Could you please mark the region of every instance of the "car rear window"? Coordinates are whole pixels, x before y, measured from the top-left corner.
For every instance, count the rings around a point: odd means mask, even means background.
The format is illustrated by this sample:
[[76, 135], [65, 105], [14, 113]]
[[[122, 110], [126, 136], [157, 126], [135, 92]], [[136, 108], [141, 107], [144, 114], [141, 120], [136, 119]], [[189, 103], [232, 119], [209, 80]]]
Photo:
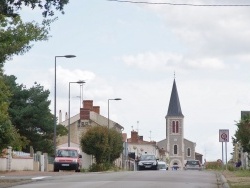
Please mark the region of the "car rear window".
[[187, 164], [190, 165], [199, 165], [199, 161], [187, 161]]

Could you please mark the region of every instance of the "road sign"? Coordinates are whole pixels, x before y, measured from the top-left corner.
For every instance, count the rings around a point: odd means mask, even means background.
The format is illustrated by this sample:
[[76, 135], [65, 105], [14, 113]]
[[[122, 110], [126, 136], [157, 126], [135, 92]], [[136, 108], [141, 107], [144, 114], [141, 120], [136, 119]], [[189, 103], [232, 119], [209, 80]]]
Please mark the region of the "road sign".
[[229, 142], [229, 130], [227, 129], [220, 129], [219, 132], [219, 142]]

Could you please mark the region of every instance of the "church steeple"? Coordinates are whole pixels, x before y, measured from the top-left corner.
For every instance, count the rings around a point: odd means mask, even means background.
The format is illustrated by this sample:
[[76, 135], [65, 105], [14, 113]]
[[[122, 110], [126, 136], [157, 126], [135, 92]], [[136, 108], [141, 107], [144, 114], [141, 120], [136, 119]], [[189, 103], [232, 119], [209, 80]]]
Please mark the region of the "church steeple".
[[180, 104], [178, 93], [176, 85], [175, 79], [174, 79], [171, 95], [169, 104], [167, 116], [179, 116], [184, 117], [182, 113], [181, 107]]

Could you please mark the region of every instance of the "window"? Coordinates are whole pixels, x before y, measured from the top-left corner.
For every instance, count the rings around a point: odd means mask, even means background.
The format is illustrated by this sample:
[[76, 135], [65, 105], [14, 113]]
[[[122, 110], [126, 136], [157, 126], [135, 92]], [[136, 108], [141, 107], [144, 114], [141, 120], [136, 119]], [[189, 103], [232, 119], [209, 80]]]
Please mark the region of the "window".
[[191, 149], [189, 147], [187, 150], [187, 156], [190, 157], [191, 155]]
[[174, 155], [177, 155], [178, 154], [177, 150], [178, 151], [177, 145], [174, 145]]
[[172, 132], [175, 133], [175, 121], [172, 121]]
[[179, 123], [180, 122], [176, 121], [176, 125], [175, 130], [176, 128], [176, 133], [179, 133]]
[[179, 133], [179, 121], [172, 121], [172, 133]]

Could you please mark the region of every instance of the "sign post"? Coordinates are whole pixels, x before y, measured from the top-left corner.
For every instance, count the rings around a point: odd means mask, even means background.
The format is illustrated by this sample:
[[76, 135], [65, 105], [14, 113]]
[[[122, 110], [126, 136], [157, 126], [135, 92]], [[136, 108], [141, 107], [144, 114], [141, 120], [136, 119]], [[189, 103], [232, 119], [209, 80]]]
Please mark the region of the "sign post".
[[222, 142], [222, 162], [224, 161], [223, 156], [223, 142], [225, 142], [225, 146], [226, 160], [226, 171], [227, 169], [227, 142], [229, 142], [229, 130], [227, 129], [220, 129], [219, 132], [219, 142]]

